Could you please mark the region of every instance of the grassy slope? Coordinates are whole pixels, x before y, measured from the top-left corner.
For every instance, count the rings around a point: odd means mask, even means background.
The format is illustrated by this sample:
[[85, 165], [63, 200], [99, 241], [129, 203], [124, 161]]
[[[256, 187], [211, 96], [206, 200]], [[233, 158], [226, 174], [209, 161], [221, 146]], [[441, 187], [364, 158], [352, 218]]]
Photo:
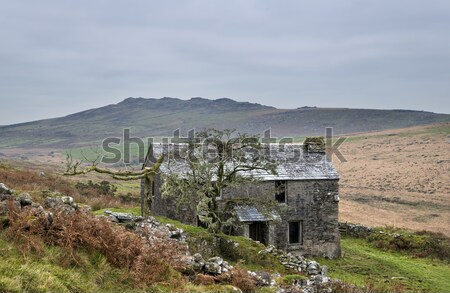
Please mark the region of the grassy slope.
[[[225, 241], [230, 240], [240, 245], [236, 250], [236, 254], [230, 255], [220, 255], [232, 263], [236, 264], [240, 261], [244, 261], [242, 265], [251, 270], [257, 271], [260, 270], [267, 270], [273, 272], [285, 273], [284, 267], [273, 257], [270, 255], [263, 256], [257, 254], [264, 248], [264, 246], [253, 241], [243, 237], [220, 234], [217, 237]], [[190, 246], [191, 253], [196, 253], [196, 247], [205, 241], [211, 241], [213, 236], [205, 229], [201, 227], [197, 227], [181, 223], [179, 221], [157, 216], [157, 220], [165, 224], [171, 224], [184, 230], [189, 237], [188, 239]], [[119, 208], [112, 208], [110, 209], [103, 209], [95, 211], [94, 214], [99, 215], [103, 215], [105, 210], [110, 210], [114, 212], [121, 212], [130, 213], [134, 215], [140, 215], [140, 209], [138, 208], [125, 209]]]
[[27, 254], [27, 256], [21, 255], [14, 245], [0, 238], [0, 292], [109, 292], [117, 290], [121, 290], [130, 289], [130, 284], [121, 278], [122, 270], [111, 267], [104, 256], [100, 254], [90, 254], [84, 253], [80, 254], [84, 260], [83, 265], [78, 267], [64, 267], [59, 264], [60, 251], [57, 247], [48, 248], [40, 255]]
[[[13, 292], [47, 292], [51, 291], [64, 292], [105, 292], [115, 290], [130, 292], [134, 290], [128, 283], [120, 280], [121, 273], [120, 269], [111, 267], [103, 256], [99, 254], [82, 254], [85, 261], [82, 266], [68, 268], [58, 265], [59, 248], [46, 248], [44, 255], [23, 257], [12, 244], [0, 239], [0, 291]], [[363, 239], [343, 238], [342, 243], [343, 257], [337, 260], [319, 259], [321, 263], [329, 266], [329, 275], [347, 282], [362, 285], [368, 282], [374, 284], [375, 288], [397, 288], [402, 285], [407, 291], [450, 292], [450, 265], [441, 261], [415, 258], [404, 254], [377, 249]], [[231, 239], [239, 243], [240, 254], [244, 254], [246, 268], [254, 270], [263, 270], [285, 272], [277, 266], [275, 260], [262, 260], [257, 253], [263, 246], [242, 237], [233, 237], [222, 235], [225, 239]], [[173, 224], [184, 229], [191, 238], [206, 239], [210, 236], [205, 229], [187, 225], [161, 217], [157, 217], [161, 222]], [[189, 284], [184, 289], [194, 292], [215, 291], [227, 292], [232, 290], [229, 286], [200, 287]], [[136, 215], [139, 214], [139, 208], [123, 209], [117, 208], [111, 210], [121, 212], [130, 212]], [[170, 288], [158, 286], [152, 289], [164, 292], [170, 292]], [[104, 210], [99, 210], [94, 214], [103, 214]]]
[[[58, 292], [62, 293], [67, 292], [87, 293], [96, 292], [134, 292], [138, 293], [151, 292], [158, 292], [165, 293], [174, 292], [172, 287], [162, 284], [156, 285], [152, 287], [140, 289], [134, 288], [129, 280], [123, 278], [125, 272], [110, 265], [104, 256], [98, 253], [92, 254], [80, 253], [84, 262], [81, 266], [75, 267], [64, 267], [58, 264], [59, 249], [55, 247], [50, 248], [46, 246], [45, 251], [42, 255], [30, 255], [24, 256], [20, 254], [13, 244], [5, 241], [0, 236], [0, 292]], [[236, 292], [231, 285], [211, 285], [205, 286], [189, 284], [177, 289], [180, 292], [217, 292], [221, 293]]]
[[329, 275], [347, 282], [362, 285], [368, 281], [374, 283], [377, 287], [402, 286], [408, 291], [450, 292], [450, 264], [437, 260], [416, 258], [403, 254], [390, 251], [383, 251], [372, 246], [362, 239], [349, 238], [345, 238], [341, 240], [342, 250], [342, 258], [335, 260], [320, 259], [319, 262], [329, 266]]
[[[342, 250], [342, 258], [335, 260], [323, 259], [319, 259], [319, 262], [329, 266], [329, 275], [334, 278], [338, 279], [361, 286], [367, 283], [373, 283], [376, 288], [383, 289], [395, 288], [399, 286], [403, 287], [408, 291], [450, 292], [450, 265], [440, 260], [434, 260], [427, 258], [415, 258], [409, 255], [391, 251], [386, 251], [374, 247], [365, 240], [352, 238], [343, 238], [341, 242]], [[276, 265], [263, 267], [265, 263], [249, 256], [257, 253], [262, 247], [242, 237], [223, 236], [221, 237], [228, 237], [239, 243], [248, 256], [244, 264], [248, 269], [255, 270], [264, 270], [284, 272], [283, 269]], [[169, 223], [185, 230], [187, 234], [191, 237], [202, 239], [209, 236], [206, 230], [199, 227], [195, 227], [162, 217], [157, 217], [162, 223]], [[125, 212], [130, 212], [134, 214], [139, 214], [139, 208], [133, 209], [110, 209], [114, 211]], [[104, 210], [94, 212], [97, 214], [103, 214]]]
[[350, 135], [344, 142], [348, 143], [356, 142], [370, 138], [381, 138], [379, 139], [398, 136], [399, 137], [406, 137], [420, 135], [450, 135], [450, 128], [448, 123], [437, 123], [439, 124], [425, 126], [421, 127], [415, 127], [400, 129], [395, 129], [389, 130], [382, 132], [378, 132]]

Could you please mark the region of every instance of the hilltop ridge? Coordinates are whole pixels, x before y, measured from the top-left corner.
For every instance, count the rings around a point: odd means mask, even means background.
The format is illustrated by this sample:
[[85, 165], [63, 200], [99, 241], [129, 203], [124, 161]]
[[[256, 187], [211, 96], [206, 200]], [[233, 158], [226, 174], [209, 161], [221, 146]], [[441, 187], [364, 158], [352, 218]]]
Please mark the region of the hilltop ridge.
[[243, 132], [256, 133], [261, 133], [270, 127], [274, 136], [291, 136], [322, 135], [326, 127], [334, 127], [334, 134], [343, 134], [405, 127], [450, 121], [450, 115], [422, 111], [402, 110], [384, 110], [335, 108], [300, 107], [296, 109], [280, 109], [255, 103], [241, 102], [226, 98], [213, 100], [197, 97], [186, 100], [168, 97], [160, 98], [136, 98], [130, 97], [118, 103], [87, 110], [62, 117], [42, 120], [6, 126], [0, 126], [0, 147], [64, 147], [80, 145], [101, 141], [110, 136], [121, 136], [123, 128], [130, 128], [133, 135], [142, 137], [159, 136], [170, 136], [174, 130], [180, 128], [183, 133], [192, 128], [200, 129], [213, 127], [218, 129], [233, 128]]

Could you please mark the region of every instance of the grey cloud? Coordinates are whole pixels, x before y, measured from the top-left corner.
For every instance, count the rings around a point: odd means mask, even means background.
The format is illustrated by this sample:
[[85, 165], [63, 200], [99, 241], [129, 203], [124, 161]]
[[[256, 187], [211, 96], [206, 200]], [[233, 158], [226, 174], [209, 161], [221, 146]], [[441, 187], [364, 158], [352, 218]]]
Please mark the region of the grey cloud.
[[309, 105], [338, 107], [409, 108], [449, 113], [450, 43], [450, 1], [356, 1], [142, 1], [58, 1], [43, 0], [38, 2], [28, 1], [9, 1], [0, 6], [0, 36], [3, 44], [0, 48], [0, 98], [5, 114], [0, 117], [0, 125], [63, 115], [116, 102], [129, 96], [157, 97], [172, 96], [183, 98], [198, 96], [209, 98], [226, 97], [288, 108]]

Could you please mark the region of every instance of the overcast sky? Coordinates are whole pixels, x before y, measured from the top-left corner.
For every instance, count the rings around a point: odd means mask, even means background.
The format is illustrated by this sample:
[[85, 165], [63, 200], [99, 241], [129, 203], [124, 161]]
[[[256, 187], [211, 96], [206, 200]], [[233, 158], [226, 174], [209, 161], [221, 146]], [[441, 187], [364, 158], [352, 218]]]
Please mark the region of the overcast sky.
[[250, 101], [283, 108], [295, 108], [303, 105], [329, 107], [376, 108], [387, 109], [398, 108], [450, 113], [450, 1], [381, 0], [279, 1], [248, 0], [226, 1], [158, 1], [66, 0], [14, 1], [1, 1], [0, 10], [0, 125], [60, 116], [121, 101], [128, 97], [175, 97], [186, 99], [193, 97], [216, 98], [228, 97], [240, 101]]

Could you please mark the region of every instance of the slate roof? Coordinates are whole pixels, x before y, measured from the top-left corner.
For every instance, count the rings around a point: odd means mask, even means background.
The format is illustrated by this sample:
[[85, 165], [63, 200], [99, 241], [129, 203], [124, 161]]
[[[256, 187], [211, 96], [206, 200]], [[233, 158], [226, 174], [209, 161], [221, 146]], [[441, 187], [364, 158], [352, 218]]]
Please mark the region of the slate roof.
[[276, 213], [274, 212], [270, 214], [272, 215], [265, 215], [259, 212], [256, 207], [250, 206], [236, 206], [234, 208], [237, 217], [240, 222], [250, 222], [267, 221], [276, 220], [280, 219], [280, 216]]
[[[331, 162], [327, 160], [324, 153], [311, 153], [304, 155], [303, 145], [297, 144], [284, 144], [280, 151], [280, 145], [276, 144], [271, 144], [270, 158], [275, 160], [278, 164], [277, 169], [277, 174], [272, 174], [268, 172], [260, 170], [254, 170], [241, 175], [250, 175], [264, 181], [279, 180], [300, 180], [339, 179], [339, 175]], [[187, 162], [176, 160], [165, 159], [160, 169], [161, 172], [174, 172], [182, 174], [188, 171]], [[173, 146], [165, 147], [161, 145], [155, 144], [153, 149], [154, 157], [158, 157], [162, 153], [166, 154]]]

